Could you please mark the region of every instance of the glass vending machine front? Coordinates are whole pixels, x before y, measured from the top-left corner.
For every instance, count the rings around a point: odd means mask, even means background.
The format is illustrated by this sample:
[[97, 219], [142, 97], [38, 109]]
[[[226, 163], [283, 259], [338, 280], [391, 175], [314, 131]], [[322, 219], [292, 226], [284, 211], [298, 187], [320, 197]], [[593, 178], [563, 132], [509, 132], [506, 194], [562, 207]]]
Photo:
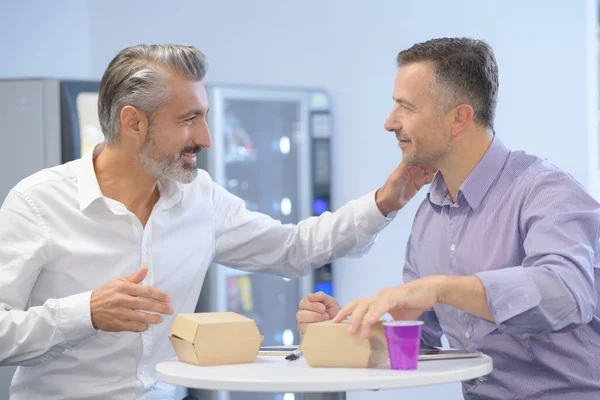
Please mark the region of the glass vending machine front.
[[[305, 90], [282, 90], [236, 87], [209, 87], [211, 110], [208, 114], [213, 143], [204, 160], [199, 159], [200, 166], [210, 173], [214, 181], [244, 200], [248, 209], [266, 214], [284, 224], [294, 223], [315, 214], [313, 194], [318, 187], [329, 187], [329, 154], [321, 154], [326, 147], [320, 146], [321, 157], [314, 159], [311, 120], [313, 114], [320, 126], [321, 139], [329, 140], [329, 131], [321, 125], [328, 121], [329, 105], [325, 93]], [[233, 311], [253, 319], [264, 337], [263, 346], [297, 345], [301, 342], [296, 327], [296, 314], [299, 302], [306, 294], [315, 290], [314, 275], [299, 279], [289, 279], [267, 274], [240, 271], [213, 264], [205, 280], [197, 311]], [[200, 399], [259, 400], [303, 400], [305, 395], [294, 393], [218, 392], [219, 395], [190, 391]], [[315, 187], [314, 162], [326, 169], [327, 180], [323, 178], [323, 173], [318, 174], [321, 183]], [[321, 193], [319, 213], [328, 207], [329, 193]]]

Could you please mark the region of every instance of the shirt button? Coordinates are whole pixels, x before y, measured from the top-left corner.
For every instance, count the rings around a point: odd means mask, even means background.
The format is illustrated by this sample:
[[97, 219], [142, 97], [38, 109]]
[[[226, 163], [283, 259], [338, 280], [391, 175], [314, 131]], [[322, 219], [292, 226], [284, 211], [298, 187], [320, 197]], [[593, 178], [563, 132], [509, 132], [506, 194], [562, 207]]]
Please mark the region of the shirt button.
[[507, 327], [503, 324], [500, 324], [499, 327], [500, 330], [503, 330]]
[[468, 331], [464, 333], [464, 337], [467, 339], [470, 339], [471, 337], [471, 335]]
[[453, 243], [450, 247], [450, 250], [453, 251], [455, 250], [455, 246]]
[[483, 382], [482, 383], [487, 379], [484, 377], [480, 377], [478, 378], [479, 382]]

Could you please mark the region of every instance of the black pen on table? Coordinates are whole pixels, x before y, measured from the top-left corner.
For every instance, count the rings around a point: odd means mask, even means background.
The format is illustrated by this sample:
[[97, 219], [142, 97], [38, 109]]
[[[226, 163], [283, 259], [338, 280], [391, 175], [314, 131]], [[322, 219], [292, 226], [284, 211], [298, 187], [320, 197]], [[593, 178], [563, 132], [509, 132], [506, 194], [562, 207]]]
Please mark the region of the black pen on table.
[[298, 359], [301, 357], [302, 353], [303, 352], [299, 349], [294, 351], [293, 352], [285, 357], [285, 359], [289, 361], [293, 361]]

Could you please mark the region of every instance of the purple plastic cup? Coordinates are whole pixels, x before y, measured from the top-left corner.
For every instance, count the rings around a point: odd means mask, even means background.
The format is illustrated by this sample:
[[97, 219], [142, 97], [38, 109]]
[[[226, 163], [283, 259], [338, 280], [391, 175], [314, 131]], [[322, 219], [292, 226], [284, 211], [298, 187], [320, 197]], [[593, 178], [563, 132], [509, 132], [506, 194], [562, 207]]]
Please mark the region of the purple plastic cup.
[[413, 370], [417, 369], [420, 344], [421, 333], [423, 321], [391, 321], [383, 323], [388, 345], [388, 350], [391, 368], [395, 370]]

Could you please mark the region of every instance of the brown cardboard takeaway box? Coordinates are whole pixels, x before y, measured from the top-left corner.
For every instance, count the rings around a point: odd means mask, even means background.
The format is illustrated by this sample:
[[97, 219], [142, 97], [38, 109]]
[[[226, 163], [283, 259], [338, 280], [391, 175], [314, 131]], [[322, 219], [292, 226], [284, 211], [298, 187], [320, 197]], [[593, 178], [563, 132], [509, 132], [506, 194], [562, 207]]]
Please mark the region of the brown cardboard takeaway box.
[[255, 361], [263, 339], [259, 332], [255, 322], [251, 319], [232, 312], [221, 312], [217, 313], [200, 313], [178, 314], [172, 324], [170, 340], [179, 360], [185, 362], [202, 366], [227, 364], [248, 363]]
[[368, 339], [360, 339], [360, 330], [355, 335], [351, 335], [346, 332], [348, 326], [345, 321], [335, 324], [330, 321], [308, 324], [301, 345], [301, 349], [308, 364], [312, 367], [366, 368], [378, 365], [388, 360], [387, 340], [382, 322], [375, 324]]

